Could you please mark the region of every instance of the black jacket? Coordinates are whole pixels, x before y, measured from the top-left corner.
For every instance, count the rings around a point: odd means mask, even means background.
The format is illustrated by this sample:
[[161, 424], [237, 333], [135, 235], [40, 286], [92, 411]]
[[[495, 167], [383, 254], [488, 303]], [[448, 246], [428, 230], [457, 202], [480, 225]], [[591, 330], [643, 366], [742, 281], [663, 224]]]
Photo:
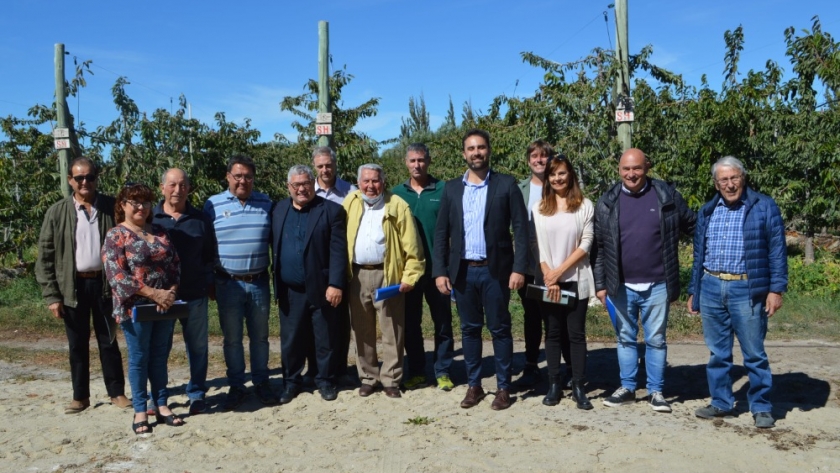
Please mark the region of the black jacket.
[[[305, 237], [304, 266], [306, 292], [309, 302], [316, 307], [323, 307], [329, 305], [326, 296], [327, 287], [331, 286], [344, 290], [348, 279], [347, 275], [348, 259], [346, 233], [346, 213], [342, 206], [316, 195], [309, 205], [310, 207]], [[284, 222], [292, 204], [291, 198], [286, 198], [276, 204], [272, 213], [272, 236], [273, 270], [275, 293], [281, 307], [288, 307], [286, 287], [280, 279], [280, 257]]]
[[[618, 183], [600, 198], [595, 209], [595, 236], [596, 240], [593, 269], [596, 291], [607, 290], [608, 294], [615, 297], [624, 281], [621, 257], [618, 201], [622, 184]], [[680, 291], [678, 248], [680, 232], [692, 236], [695, 227], [696, 215], [687, 205], [684, 199], [672, 185], [660, 180], [648, 178], [657, 196], [660, 214], [660, 229], [662, 241], [662, 256], [669, 302], [673, 302], [679, 297]]]
[[[528, 216], [520, 189], [512, 176], [491, 171], [489, 178], [484, 219], [484, 227], [488, 265], [490, 273], [496, 280], [507, 281], [510, 277], [511, 272], [526, 274], [528, 267], [529, 234], [528, 229]], [[462, 176], [446, 182], [435, 229], [435, 238], [433, 248], [433, 268], [432, 277], [448, 276], [453, 286], [459, 276], [464, 231], [463, 224], [463, 205], [464, 185]], [[511, 236], [511, 227], [513, 231], [513, 240]]]

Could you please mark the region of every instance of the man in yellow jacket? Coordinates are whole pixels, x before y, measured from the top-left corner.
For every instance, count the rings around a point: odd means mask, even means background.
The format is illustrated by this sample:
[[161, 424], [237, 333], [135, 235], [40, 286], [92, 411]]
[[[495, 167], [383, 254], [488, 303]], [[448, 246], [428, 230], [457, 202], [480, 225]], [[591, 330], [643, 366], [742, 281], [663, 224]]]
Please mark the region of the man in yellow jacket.
[[[404, 293], [411, 291], [425, 271], [425, 259], [421, 242], [408, 204], [399, 197], [385, 190], [385, 176], [381, 165], [365, 164], [358, 169], [358, 190], [348, 195], [342, 204], [347, 212], [347, 238], [351, 280], [348, 289], [351, 323], [357, 354], [357, 368], [362, 385], [358, 394], [363, 397], [371, 396], [380, 386], [388, 397], [401, 398], [399, 386], [402, 379], [404, 347]], [[377, 289], [398, 285], [398, 295], [376, 302], [375, 295]], [[382, 335], [383, 363], [380, 370], [376, 349], [376, 327], [377, 315]]]

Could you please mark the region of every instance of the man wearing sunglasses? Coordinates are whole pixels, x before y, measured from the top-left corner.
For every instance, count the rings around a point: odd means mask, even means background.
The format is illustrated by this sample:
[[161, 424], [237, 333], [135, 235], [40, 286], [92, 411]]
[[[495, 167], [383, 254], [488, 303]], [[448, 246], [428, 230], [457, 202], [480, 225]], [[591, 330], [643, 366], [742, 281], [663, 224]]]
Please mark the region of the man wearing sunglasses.
[[69, 356], [74, 399], [65, 408], [65, 414], [76, 414], [90, 406], [89, 367], [89, 346], [91, 313], [97, 342], [105, 387], [112, 404], [122, 408], [130, 407], [131, 403], [124, 395], [125, 381], [121, 355], [116, 338], [116, 325], [112, 315], [111, 289], [103, 273], [100, 252], [105, 235], [114, 225], [115, 198], [96, 192], [98, 174], [95, 164], [87, 157], [79, 157], [71, 162], [68, 180], [74, 192], [49, 208], [45, 216], [38, 242], [38, 255], [35, 268], [36, 276], [49, 309], [55, 318], [63, 320], [69, 345]]

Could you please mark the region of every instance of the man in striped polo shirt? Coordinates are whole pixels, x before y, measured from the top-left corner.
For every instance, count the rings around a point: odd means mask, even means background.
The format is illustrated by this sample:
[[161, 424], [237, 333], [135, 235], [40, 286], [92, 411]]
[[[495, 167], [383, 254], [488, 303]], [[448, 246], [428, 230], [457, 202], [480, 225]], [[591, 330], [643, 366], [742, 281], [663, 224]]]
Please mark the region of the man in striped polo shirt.
[[267, 195], [254, 191], [255, 164], [248, 155], [235, 155], [228, 160], [226, 178], [230, 188], [209, 198], [203, 210], [212, 220], [217, 238], [219, 259], [215, 271], [215, 290], [220, 323], [224, 338], [223, 349], [230, 389], [223, 405], [224, 410], [234, 410], [244, 401], [245, 365], [243, 339], [243, 321], [248, 331], [252, 381], [260, 401], [266, 405], [276, 404], [278, 399], [271, 388], [268, 376], [270, 291], [269, 286], [269, 241], [272, 201]]

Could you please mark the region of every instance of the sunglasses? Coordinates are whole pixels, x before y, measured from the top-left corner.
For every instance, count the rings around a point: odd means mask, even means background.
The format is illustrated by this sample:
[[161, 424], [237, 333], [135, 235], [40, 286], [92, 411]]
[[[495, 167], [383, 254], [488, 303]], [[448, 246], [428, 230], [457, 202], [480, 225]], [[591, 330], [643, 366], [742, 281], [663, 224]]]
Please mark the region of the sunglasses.
[[90, 182], [94, 182], [97, 180], [97, 176], [94, 174], [87, 174], [83, 175], [78, 175], [72, 176], [72, 179], [77, 183], [81, 183], [84, 181]]

